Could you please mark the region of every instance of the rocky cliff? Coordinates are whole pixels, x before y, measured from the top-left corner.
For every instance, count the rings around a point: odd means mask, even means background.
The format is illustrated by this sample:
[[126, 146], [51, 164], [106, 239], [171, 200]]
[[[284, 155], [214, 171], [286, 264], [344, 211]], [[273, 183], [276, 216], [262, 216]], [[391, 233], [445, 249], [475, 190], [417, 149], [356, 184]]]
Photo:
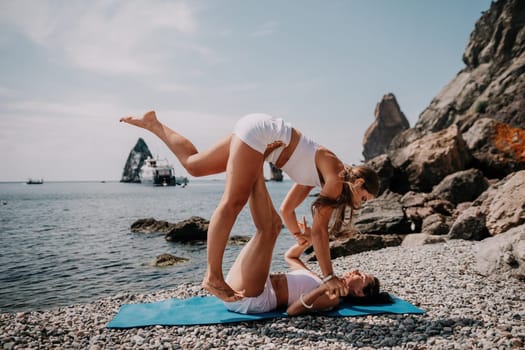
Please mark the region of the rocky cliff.
[[489, 10], [484, 12], [476, 24], [463, 55], [463, 60], [466, 65], [449, 84], [447, 84], [420, 116], [415, 128], [424, 132], [436, 132], [457, 123], [463, 130], [468, 129], [475, 121], [482, 117], [488, 117], [516, 127], [525, 128], [525, 2], [517, 0], [493, 2]]
[[[382, 181], [381, 196], [368, 203], [355, 215], [354, 226], [347, 229], [347, 240], [333, 243], [332, 254], [337, 257], [338, 252], [350, 252], [355, 245], [364, 246], [362, 233], [368, 235], [366, 249], [376, 249], [401, 242], [406, 245], [433, 243], [457, 238], [479, 240], [498, 235], [498, 252], [488, 251], [497, 267], [491, 270], [517, 268], [521, 275], [525, 274], [525, 256], [523, 252], [525, 239], [525, 0], [500, 0], [493, 3], [477, 22], [468, 42], [463, 58], [466, 65], [442, 90], [422, 113], [414, 127], [398, 132], [396, 136], [388, 135], [382, 140], [373, 140], [379, 144], [372, 153], [368, 144], [363, 153], [365, 157], [388, 145], [382, 153], [366, 162], [378, 171]], [[366, 141], [379, 124], [377, 119], [367, 132]]]
[[153, 157], [147, 145], [143, 139], [139, 138], [137, 142], [133, 148], [130, 152], [124, 167], [122, 176], [120, 182], [140, 183], [140, 179], [139, 174], [141, 168], [147, 158], [149, 157], [153, 158]]

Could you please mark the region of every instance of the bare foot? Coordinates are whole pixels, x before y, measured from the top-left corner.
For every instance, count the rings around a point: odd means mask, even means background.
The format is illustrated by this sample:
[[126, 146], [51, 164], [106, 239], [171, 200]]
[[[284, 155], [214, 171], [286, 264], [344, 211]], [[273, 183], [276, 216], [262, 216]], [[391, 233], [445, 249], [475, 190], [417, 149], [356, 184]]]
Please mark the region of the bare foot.
[[150, 111], [145, 114], [144, 114], [142, 118], [133, 117], [133, 116], [124, 117], [120, 119], [120, 122], [123, 122], [140, 127], [150, 131], [157, 127], [160, 124], [156, 116], [155, 111]]
[[220, 282], [216, 280], [212, 282], [210, 278], [206, 277], [205, 278], [202, 283], [202, 287], [210, 293], [223, 301], [228, 302], [234, 302], [244, 298], [243, 292], [235, 291], [227, 284], [224, 281]]

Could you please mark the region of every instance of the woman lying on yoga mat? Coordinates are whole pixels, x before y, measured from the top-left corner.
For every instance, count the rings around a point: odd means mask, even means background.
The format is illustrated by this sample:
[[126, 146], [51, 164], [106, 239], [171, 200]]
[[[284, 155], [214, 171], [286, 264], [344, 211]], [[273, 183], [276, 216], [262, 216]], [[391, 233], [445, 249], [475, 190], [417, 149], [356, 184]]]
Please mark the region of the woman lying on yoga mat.
[[222, 266], [224, 251], [232, 228], [239, 213], [245, 205], [257, 178], [262, 173], [264, 161], [272, 162], [276, 167], [281, 168], [295, 182], [281, 206], [281, 213], [288, 230], [296, 236], [299, 232], [295, 210], [307, 197], [311, 190], [317, 186], [321, 188], [320, 195], [313, 205], [312, 242], [327, 291], [335, 298], [345, 294], [346, 288], [342, 280], [336, 277], [333, 272], [329, 248], [329, 222], [332, 217], [336, 218], [334, 226], [336, 230], [344, 218], [345, 207], [356, 208], [364, 201], [377, 195], [379, 183], [377, 174], [369, 168], [363, 166], [351, 168], [346, 166], [334, 153], [309, 139], [282, 119], [263, 114], [251, 114], [244, 117], [237, 122], [232, 133], [210, 149], [199, 152], [191, 141], [158, 121], [154, 111], [150, 111], [141, 118], [131, 117], [121, 118], [121, 121], [146, 129], [160, 138], [172, 151], [191, 176], [202, 176], [226, 172], [226, 184], [223, 196], [210, 220], [207, 245], [207, 269], [202, 285], [206, 290], [224, 301], [233, 301], [241, 299], [244, 295], [238, 290], [232, 289], [224, 280]]
[[232, 266], [225, 281], [235, 290], [242, 291], [245, 297], [237, 301], [224, 303], [229, 310], [242, 313], [261, 313], [280, 308], [287, 308], [288, 315], [296, 315], [311, 311], [327, 310], [336, 306], [346, 298], [353, 298], [357, 300], [365, 300], [369, 302], [384, 303], [392, 302], [388, 293], [379, 293], [379, 282], [377, 278], [371, 275], [362, 273], [356, 270], [344, 273], [341, 279], [343, 286], [341, 294], [337, 296], [329, 295], [329, 289], [326, 283], [301, 261], [300, 256], [311, 243], [311, 228], [307, 226], [305, 217], [298, 226], [303, 231], [297, 239], [297, 243], [286, 252], [285, 258], [292, 271], [284, 274], [269, 274], [274, 246], [282, 225], [280, 218], [273, 206], [263, 178], [262, 174], [256, 180], [249, 199], [250, 209], [256, 229], [256, 233], [241, 251]]

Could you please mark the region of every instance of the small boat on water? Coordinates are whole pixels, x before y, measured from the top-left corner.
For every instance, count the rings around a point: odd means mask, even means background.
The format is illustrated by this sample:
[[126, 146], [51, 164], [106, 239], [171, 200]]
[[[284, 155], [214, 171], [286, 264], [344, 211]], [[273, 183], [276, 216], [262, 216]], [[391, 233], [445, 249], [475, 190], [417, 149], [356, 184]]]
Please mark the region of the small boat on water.
[[148, 157], [145, 162], [141, 168], [139, 175], [142, 184], [148, 185], [159, 186], [173, 186], [180, 185], [184, 187], [187, 185], [188, 181], [187, 177], [176, 177], [174, 169], [172, 165], [165, 159], [155, 159]]
[[44, 182], [44, 180], [42, 179], [35, 179], [29, 178], [26, 182], [26, 184], [43, 184]]

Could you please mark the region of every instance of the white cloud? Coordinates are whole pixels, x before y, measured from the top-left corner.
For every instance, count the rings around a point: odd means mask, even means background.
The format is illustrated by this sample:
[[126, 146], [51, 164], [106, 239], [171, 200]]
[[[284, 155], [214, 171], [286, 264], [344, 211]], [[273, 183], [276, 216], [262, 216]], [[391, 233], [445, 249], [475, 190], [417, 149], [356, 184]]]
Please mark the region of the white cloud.
[[[160, 0], [140, 1], [70, 1], [58, 3], [53, 1], [21, 1], [3, 2], [0, 6], [0, 20], [13, 24], [35, 43], [65, 55], [65, 59], [73, 66], [88, 70], [106, 74], [122, 74], [126, 73], [145, 74], [158, 70], [166, 55], [173, 55], [167, 50], [148, 50], [151, 44], [168, 36], [172, 42], [183, 42], [196, 31], [197, 25], [191, 9], [186, 3]], [[178, 47], [189, 46], [193, 51], [203, 55], [209, 55], [207, 48], [192, 44], [185, 44]], [[156, 37], [162, 34], [161, 38]]]
[[[110, 104], [74, 102], [70, 103], [48, 102], [35, 99], [31, 99], [27, 100], [21, 100], [9, 102], [4, 102], [2, 108], [3, 113], [10, 114], [15, 114], [26, 117], [31, 116], [44, 116], [47, 118], [58, 118], [66, 116], [77, 117], [101, 117], [105, 115], [114, 115], [122, 111], [118, 111], [116, 107]], [[13, 118], [12, 123], [17, 123], [17, 118]], [[5, 118], [1, 120], [5, 123]]]
[[8, 87], [2, 86], [0, 86], [0, 97], [4, 97], [9, 98], [7, 97], [12, 97], [16, 96], [16, 94], [14, 90]]
[[277, 27], [277, 23], [273, 21], [271, 21], [263, 24], [253, 32], [251, 34], [252, 36], [257, 37], [263, 37], [270, 36], [276, 31]]

